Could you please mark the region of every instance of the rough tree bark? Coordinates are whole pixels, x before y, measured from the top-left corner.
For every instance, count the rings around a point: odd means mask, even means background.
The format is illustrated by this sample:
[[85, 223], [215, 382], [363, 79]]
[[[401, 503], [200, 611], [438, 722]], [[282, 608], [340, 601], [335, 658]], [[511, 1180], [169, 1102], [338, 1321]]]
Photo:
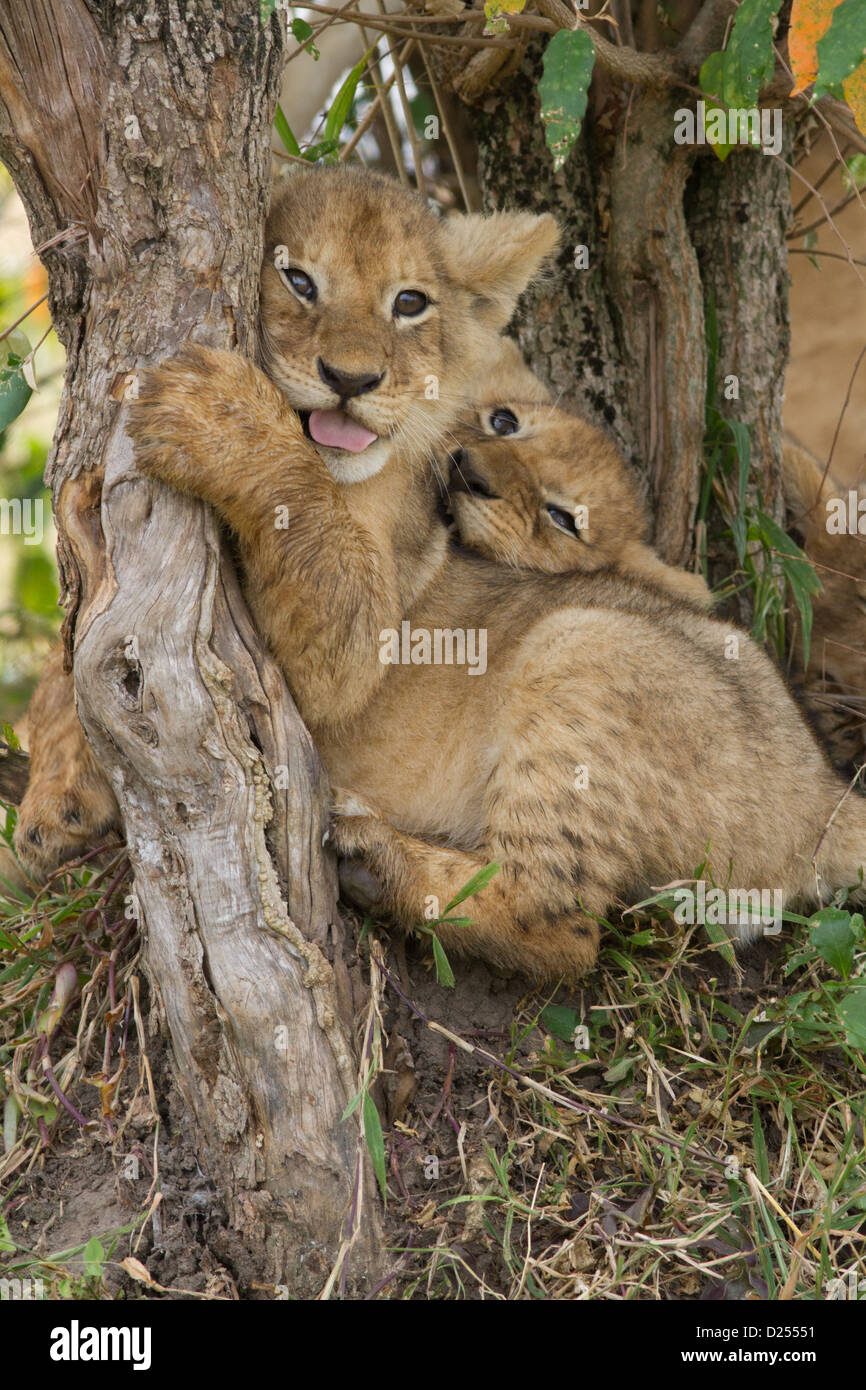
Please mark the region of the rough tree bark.
[[[653, 517], [655, 544], [668, 561], [684, 564], [690, 556], [704, 433], [706, 362], [705, 310], [712, 293], [720, 327], [719, 373], [739, 375], [742, 394], [729, 413], [753, 426], [753, 486], [760, 486], [768, 507], [779, 515], [780, 419], [788, 345], [786, 232], [790, 213], [787, 172], [781, 161], [747, 150], [735, 150], [723, 167], [709, 151], [674, 144], [674, 111], [693, 99], [687, 91], [627, 88], [601, 73], [581, 134], [564, 167], [556, 174], [545, 143], [537, 91], [544, 40], [531, 43], [516, 76], [487, 92], [482, 108], [473, 109], [485, 206], [554, 211], [565, 225], [564, 247], [554, 276], [526, 298], [518, 327], [523, 346], [534, 368], [559, 393], [612, 431], [641, 477]], [[574, 251], [581, 245], [588, 249], [589, 269], [576, 268]], [[696, 35], [693, 39], [713, 48], [718, 36]]]
[[[254, 3], [86, 5], [79, 0], [35, 0], [0, 11], [0, 150], [27, 207], [35, 244], [55, 241], [42, 255], [50, 275], [53, 319], [69, 355], [63, 397], [50, 465], [79, 713], [119, 797], [146, 939], [146, 967], [168, 1023], [178, 1076], [201, 1132], [204, 1159], [224, 1197], [237, 1242], [221, 1253], [243, 1274], [245, 1251], [259, 1274], [303, 1298], [318, 1294], [337, 1253], [355, 1181], [356, 1135], [340, 1116], [355, 1087], [351, 1010], [332, 864], [322, 849], [328, 794], [320, 764], [278, 672], [254, 634], [212, 516], [204, 507], [137, 477], [124, 426], [124, 406], [139, 367], [174, 353], [185, 339], [247, 351], [253, 349], [263, 220], [269, 185], [269, 137], [282, 45], [278, 15], [262, 26]], [[348, 1269], [355, 1288], [379, 1272], [379, 1222], [372, 1197]]]

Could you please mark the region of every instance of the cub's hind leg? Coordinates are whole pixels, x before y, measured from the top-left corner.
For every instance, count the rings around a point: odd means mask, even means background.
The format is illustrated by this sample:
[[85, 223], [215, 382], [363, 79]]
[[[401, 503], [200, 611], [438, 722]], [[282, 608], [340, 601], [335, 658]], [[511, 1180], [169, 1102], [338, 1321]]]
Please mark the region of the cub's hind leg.
[[[500, 967], [515, 968], [536, 980], [575, 979], [591, 969], [598, 954], [599, 925], [581, 910], [572, 884], [566, 893], [549, 894], [550, 884], [535, 878], [530, 867], [504, 862], [496, 875], [479, 891], [447, 915], [472, 919], [468, 925], [437, 924], [436, 932], [448, 953], [474, 955]], [[334, 841], [339, 854], [358, 857], [382, 887], [378, 906], [399, 925], [409, 930], [439, 914], [475, 874], [497, 857], [487, 845], [470, 852], [436, 846], [396, 830], [370, 807], [350, 793], [335, 791]]]
[[35, 878], [42, 879], [59, 865], [97, 846], [111, 828], [118, 824], [119, 814], [116, 799], [99, 766], [79, 722], [75, 705], [72, 675], [64, 671], [62, 652], [59, 648], [51, 653], [27, 713], [30, 772], [28, 787], [20, 805], [13, 845], [26, 870]]

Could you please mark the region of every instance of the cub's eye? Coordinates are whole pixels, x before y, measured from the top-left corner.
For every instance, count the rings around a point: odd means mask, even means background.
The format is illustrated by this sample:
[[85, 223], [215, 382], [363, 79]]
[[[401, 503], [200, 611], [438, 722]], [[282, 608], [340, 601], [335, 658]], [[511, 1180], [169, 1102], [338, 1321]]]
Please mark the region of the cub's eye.
[[393, 310], [396, 317], [418, 317], [427, 307], [429, 303], [428, 296], [421, 291], [413, 290], [404, 290], [397, 295], [394, 301]]
[[519, 427], [519, 422], [513, 412], [505, 408], [497, 408], [489, 418], [490, 427], [496, 436], [504, 437], [515, 433]]
[[310, 276], [298, 269], [290, 268], [280, 272], [286, 284], [302, 299], [310, 303], [316, 302], [318, 294], [316, 286]]
[[579, 538], [580, 533], [574, 516], [568, 512], [560, 508], [553, 505], [546, 505], [545, 510], [555, 524], [562, 529], [571, 533]]

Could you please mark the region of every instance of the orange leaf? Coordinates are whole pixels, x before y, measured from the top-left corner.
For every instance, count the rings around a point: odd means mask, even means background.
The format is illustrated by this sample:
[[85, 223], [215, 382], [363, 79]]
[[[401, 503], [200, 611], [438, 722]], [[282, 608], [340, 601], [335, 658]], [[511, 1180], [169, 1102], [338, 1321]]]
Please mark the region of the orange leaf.
[[796, 84], [789, 95], [798, 95], [816, 79], [818, 71], [817, 44], [830, 27], [833, 12], [841, 0], [793, 0], [788, 41], [789, 61]]

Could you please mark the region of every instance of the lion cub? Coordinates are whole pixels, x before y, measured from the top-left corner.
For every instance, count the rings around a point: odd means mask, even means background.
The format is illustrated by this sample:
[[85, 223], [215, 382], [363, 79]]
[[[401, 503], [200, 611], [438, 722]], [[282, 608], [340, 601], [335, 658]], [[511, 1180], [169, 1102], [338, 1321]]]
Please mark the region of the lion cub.
[[[866, 804], [834, 772], [767, 654], [743, 632], [707, 612], [707, 592], [629, 538], [640, 517], [612, 450], [598, 469], [595, 452], [604, 443], [586, 425], [544, 404], [543, 389], [524, 378], [523, 389], [506, 395], [497, 379], [481, 412], [457, 428], [453, 507], [459, 540], [396, 633], [379, 633], [388, 675], [348, 738], [321, 747], [337, 791], [333, 832], [338, 851], [361, 862], [355, 882], [369, 900], [372, 874], [383, 914], [407, 928], [439, 914], [470, 878], [492, 861], [501, 868], [465, 908], [467, 924], [436, 926], [446, 950], [475, 954], [541, 979], [577, 976], [592, 966], [598, 948], [600, 916], [674, 879], [702, 877], [727, 899], [723, 921], [734, 937], [760, 934], [766, 902], [774, 932], [784, 908], [857, 883], [866, 860]], [[578, 495], [602, 514], [591, 545], [570, 528]]]
[[[378, 632], [400, 622], [442, 563], [447, 539], [437, 511], [430, 460], [469, 397], [468, 388], [514, 311], [517, 298], [558, 243], [558, 229], [552, 216], [515, 212], [437, 218], [424, 200], [392, 179], [342, 165], [332, 169], [296, 168], [277, 187], [266, 229], [262, 276], [258, 367], [238, 355], [189, 344], [175, 359], [142, 371], [140, 396], [126, 411], [140, 472], [212, 504], [236, 536], [254, 620], [286, 676], [302, 716], [316, 740], [338, 739], [347, 721], [363, 710], [386, 674], [378, 658]], [[72, 679], [54, 659], [34, 698], [31, 780], [17, 820], [16, 850], [37, 877], [92, 843], [119, 816], [114, 796], [97, 767], [76, 716]]]
[[665, 564], [645, 541], [646, 519], [634, 480], [615, 446], [604, 433], [584, 419], [548, 404], [546, 391], [523, 363], [514, 344], [506, 343], [489, 385], [480, 391], [477, 407], [464, 413], [454, 433], [461, 446], [450, 455], [449, 504], [462, 544], [498, 563], [554, 574], [589, 573], [609, 569], [633, 581], [649, 583], [708, 609], [713, 599], [702, 577]]

